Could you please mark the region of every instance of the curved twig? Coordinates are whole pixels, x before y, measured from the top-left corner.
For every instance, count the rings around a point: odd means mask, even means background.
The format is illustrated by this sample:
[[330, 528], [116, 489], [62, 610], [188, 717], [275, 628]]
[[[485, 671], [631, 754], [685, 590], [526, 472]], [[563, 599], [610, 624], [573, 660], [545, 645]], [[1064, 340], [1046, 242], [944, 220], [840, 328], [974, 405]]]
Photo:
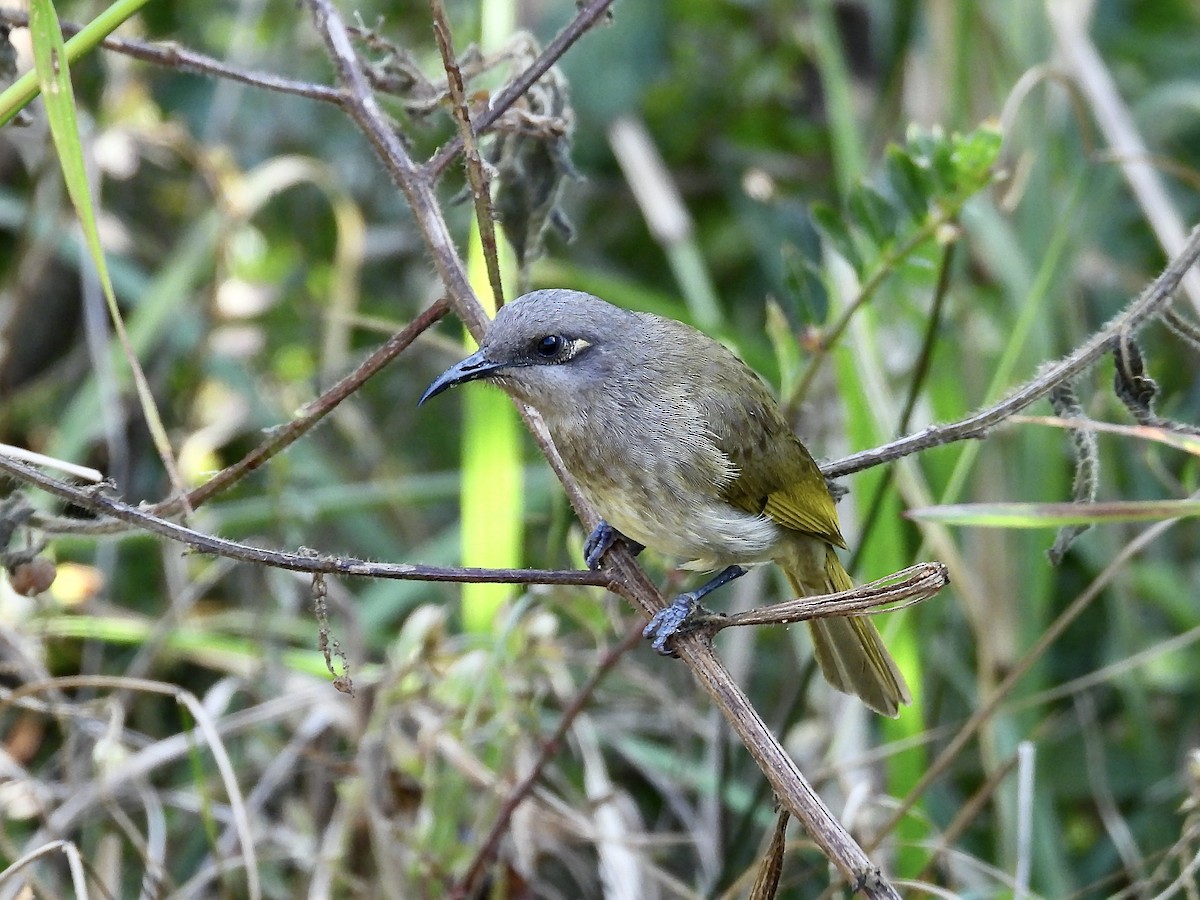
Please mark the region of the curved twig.
[[1037, 375], [1011, 392], [1002, 400], [955, 423], [931, 427], [875, 448], [852, 454], [822, 466], [823, 473], [829, 478], [840, 477], [955, 441], [982, 438], [995, 426], [1049, 393], [1056, 387], [1092, 365], [1109, 350], [1112, 342], [1124, 333], [1134, 333], [1154, 318], [1164, 313], [1184, 276], [1200, 258], [1200, 226], [1191, 232], [1180, 254], [1171, 261], [1160, 275], [1124, 310], [1067, 357], [1043, 366]]

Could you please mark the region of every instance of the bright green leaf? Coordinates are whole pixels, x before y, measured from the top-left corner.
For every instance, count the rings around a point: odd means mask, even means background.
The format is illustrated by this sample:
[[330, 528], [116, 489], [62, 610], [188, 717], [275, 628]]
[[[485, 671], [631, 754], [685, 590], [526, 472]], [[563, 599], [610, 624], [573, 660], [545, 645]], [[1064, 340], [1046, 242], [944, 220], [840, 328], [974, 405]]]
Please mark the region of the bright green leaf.
[[844, 216], [825, 203], [813, 203], [811, 209], [811, 213], [814, 223], [823, 236], [829, 241], [835, 251], [840, 255], [857, 271], [861, 272], [864, 263], [856, 247], [852, 236], [846, 224]]
[[895, 241], [897, 221], [899, 217], [889, 201], [869, 183], [864, 182], [856, 186], [851, 192], [848, 205], [854, 223], [861, 227], [877, 247], [884, 248], [889, 246]]
[[922, 222], [928, 214], [930, 197], [933, 191], [933, 184], [928, 172], [916, 163], [904, 148], [893, 144], [885, 150], [885, 177], [890, 188], [915, 222]]

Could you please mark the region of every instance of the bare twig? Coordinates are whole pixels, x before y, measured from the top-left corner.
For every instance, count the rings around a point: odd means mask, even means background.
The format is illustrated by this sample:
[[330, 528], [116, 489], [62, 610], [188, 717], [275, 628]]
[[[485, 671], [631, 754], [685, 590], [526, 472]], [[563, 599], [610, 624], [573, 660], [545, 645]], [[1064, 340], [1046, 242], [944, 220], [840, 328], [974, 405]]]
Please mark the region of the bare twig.
[[[534, 61], [493, 99], [487, 110], [478, 117], [474, 124], [476, 134], [483, 133], [529, 90], [563, 55], [579, 38], [606, 14], [614, 0], [590, 0], [550, 43]], [[463, 147], [463, 137], [459, 135], [444, 146], [426, 165], [425, 170], [433, 179], [440, 176]]]
[[[414, 340], [444, 317], [449, 309], [449, 304], [442, 298], [433, 303], [406, 326], [391, 337], [356, 368], [306, 406], [298, 417], [277, 430], [265, 441], [236, 463], [228, 467], [189, 493], [187, 500], [195, 507], [227, 488], [280, 452], [310, 430], [331, 411], [412, 344]], [[174, 510], [155, 508], [158, 514], [168, 514]]]
[[[443, 297], [435, 302], [405, 327], [391, 337], [352, 372], [339, 381], [306, 406], [298, 417], [276, 429], [261, 443], [240, 460], [224, 469], [188, 493], [184, 499], [194, 509], [231, 486], [281, 452], [309, 431], [336, 407], [409, 346], [421, 334], [443, 317], [450, 307]], [[35, 524], [44, 531], [93, 534], [110, 533], [123, 530], [124, 526], [120, 520], [104, 519], [94, 521], [57, 517], [36, 517]], [[172, 498], [139, 511], [154, 516], [171, 516], [182, 508], [181, 498]]]
[[983, 438], [991, 428], [1048, 394], [1058, 385], [1091, 366], [1109, 350], [1113, 341], [1124, 333], [1135, 333], [1148, 322], [1164, 312], [1184, 276], [1200, 257], [1200, 228], [1196, 228], [1189, 236], [1179, 256], [1173, 258], [1164, 270], [1130, 305], [1067, 357], [1043, 367], [1035, 377], [1017, 388], [1001, 401], [952, 424], [931, 427], [876, 448], [858, 452], [822, 466], [823, 473], [830, 478], [840, 477], [954, 441]]
[[0, 471], [28, 484], [33, 484], [81, 508], [135, 524], [140, 528], [186, 545], [204, 553], [301, 572], [420, 581], [590, 585], [612, 588], [611, 575], [587, 570], [539, 570], [442, 567], [400, 563], [386, 564], [345, 557], [313, 556], [310, 550], [292, 553], [247, 545], [194, 530], [124, 503], [105, 494], [102, 488], [81, 488], [59, 481], [17, 461], [0, 457]]
[[504, 298], [496, 237], [495, 216], [488, 175], [483, 163], [466, 99], [463, 77], [455, 56], [449, 23], [441, 0], [430, 0], [430, 8], [433, 19], [433, 28], [443, 60], [453, 116], [464, 148], [466, 172], [471, 189], [485, 263], [496, 308], [503, 306]]
[[925, 600], [939, 592], [949, 581], [946, 565], [939, 562], [917, 564], [886, 577], [843, 592], [797, 598], [728, 615], [713, 615], [698, 622], [712, 634], [727, 627], [770, 624], [785, 625], [814, 619], [861, 614], [885, 604], [903, 603], [904, 607]]
[[305, 0], [315, 24], [347, 93], [343, 108], [367, 138], [395, 184], [401, 189], [409, 203], [433, 262], [448, 293], [448, 298], [455, 312], [476, 339], [480, 339], [486, 329], [488, 320], [471, 289], [464, 266], [456, 251], [431, 182], [412, 159], [396, 131], [376, 100], [345, 23], [329, 0]]
[[[99, 44], [106, 49], [149, 63], [190, 73], [225, 79], [272, 91], [340, 105], [345, 97], [343, 90], [237, 67], [174, 43], [162, 42], [146, 42], [109, 36]], [[19, 27], [28, 26], [27, 13], [13, 10], [0, 10], [0, 21]], [[64, 35], [72, 36], [83, 29], [80, 25], [63, 21], [61, 25]]]

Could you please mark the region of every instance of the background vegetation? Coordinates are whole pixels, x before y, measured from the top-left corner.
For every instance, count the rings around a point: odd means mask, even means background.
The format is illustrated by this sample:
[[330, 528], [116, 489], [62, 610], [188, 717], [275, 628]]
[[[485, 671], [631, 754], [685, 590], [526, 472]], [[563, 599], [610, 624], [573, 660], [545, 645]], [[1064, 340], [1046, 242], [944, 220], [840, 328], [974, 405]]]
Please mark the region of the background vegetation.
[[[641, 622], [623, 601], [593, 586], [464, 587], [418, 581], [327, 579], [328, 626], [351, 668], [354, 697], [337, 691], [322, 655], [311, 578], [194, 553], [135, 530], [116, 536], [55, 535], [45, 552], [59, 567], [52, 588], [30, 599], [1, 583], [0, 855], [9, 862], [68, 838], [88, 865], [90, 896], [440, 896], [633, 897], [746, 896], [776, 819], [767, 783], [681, 666], [626, 638]], [[1098, 330], [1166, 264], [1163, 216], [1200, 220], [1200, 8], [1186, 0], [1077, 2], [640, 2], [625, 0], [562, 59], [574, 120], [572, 163], [560, 200], [576, 238], [550, 234], [528, 282], [590, 290], [613, 302], [690, 321], [731, 343], [776, 388], [813, 453], [830, 460], [990, 403]], [[1148, 521], [1099, 524], [1050, 565], [1054, 529], [965, 528], [903, 514], [939, 503], [1071, 500], [1078, 467], [1063, 429], [1013, 422], [976, 441], [945, 446], [847, 478], [840, 509], [860, 582], [933, 557], [949, 565], [953, 584], [932, 600], [878, 620], [917, 694], [899, 721], [879, 721], [814, 679], [803, 628], [732, 629], [717, 640], [719, 654], [840, 818], [909, 896], [1196, 896], [1200, 787], [1199, 532], [1165, 504]], [[237, 460], [442, 294], [408, 208], [360, 133], [337, 107], [99, 49], [71, 68], [101, 239], [128, 330], [187, 484]], [[318, 429], [188, 517], [191, 528], [248, 543], [393, 562], [577, 568], [584, 534], [551, 473], [498, 394], [461, 390], [419, 410], [414, 402], [434, 375], [465, 352], [460, 323], [448, 319], [356, 392]], [[158, 501], [172, 492], [89, 267], [39, 106], [0, 134], [0, 441], [100, 469], [129, 502]], [[333, 85], [330, 61], [305, 9], [275, 0], [222, 3], [148, 3], [121, 33], [180, 45], [248, 70]], [[1098, 499], [1181, 501], [1197, 490], [1194, 455], [1128, 434], [1098, 436]], [[1149, 426], [1200, 422], [1194, 320], [1200, 294], [1183, 292], [1173, 328], [1149, 326], [1139, 348], [1159, 393]], [[343, 9], [410, 56], [365, 41], [370, 60], [444, 79], [426, 5], [363, 3]], [[518, 26], [547, 42], [575, 10], [562, 0], [519, 6], [448, 4], [455, 44], [499, 49]], [[662, 176], [616, 162], [615, 133], [644, 127], [689, 215], [684, 227], [662, 225], [637, 202]], [[381, 100], [422, 160], [456, 134], [445, 105], [423, 112], [418, 83]], [[1101, 421], [1133, 422], [1109, 357], [1075, 383], [1081, 411]], [[789, 832], [781, 896], [820, 896], [831, 880], [825, 861], [795, 828]], [[55, 849], [0, 884], [51, 898], [71, 891], [68, 856]], [[470, 246], [473, 212], [459, 161], [448, 167], [439, 193], [459, 247]], [[726, 608], [759, 605], [787, 589], [764, 570], [727, 589]], [[1114, 112], [1097, 101], [1107, 80], [1124, 100], [1144, 153], [1113, 146]], [[1131, 191], [1129, 171], [1144, 163], [1165, 186], [1165, 213]], [[471, 91], [495, 91], [529, 55], [479, 76]], [[528, 800], [513, 810], [505, 802], [539, 759], [545, 764]], [[1076, 618], [1050, 646], [1026, 656], [1066, 609]], [[90, 22], [102, 5], [62, 2], [63, 21]], [[506, 826], [497, 863], [479, 853], [496, 821]], [[546, 743], [572, 702], [583, 703], [562, 742]], [[7, 482], [46, 516], [62, 504]], [[644, 555], [644, 566], [673, 588], [670, 561]], [[965, 732], [970, 716], [994, 700], [997, 711]], [[856, 298], [863, 301], [843, 331], [830, 330]], [[42, 535], [18, 527], [10, 552]], [[950, 765], [919, 784], [948, 746]]]

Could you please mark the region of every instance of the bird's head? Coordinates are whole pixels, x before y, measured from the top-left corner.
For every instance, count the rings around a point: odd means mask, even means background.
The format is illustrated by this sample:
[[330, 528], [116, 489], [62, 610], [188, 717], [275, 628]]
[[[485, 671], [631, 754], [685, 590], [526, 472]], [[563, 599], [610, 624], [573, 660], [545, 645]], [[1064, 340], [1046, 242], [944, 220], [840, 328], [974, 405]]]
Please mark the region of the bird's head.
[[613, 352], [627, 346], [641, 333], [639, 316], [586, 293], [562, 289], [532, 291], [501, 308], [477, 351], [445, 371], [424, 391], [419, 404], [449, 388], [469, 381], [482, 380], [494, 383], [513, 396], [546, 414], [557, 405], [576, 406], [585, 401], [589, 389], [607, 381], [612, 372]]

